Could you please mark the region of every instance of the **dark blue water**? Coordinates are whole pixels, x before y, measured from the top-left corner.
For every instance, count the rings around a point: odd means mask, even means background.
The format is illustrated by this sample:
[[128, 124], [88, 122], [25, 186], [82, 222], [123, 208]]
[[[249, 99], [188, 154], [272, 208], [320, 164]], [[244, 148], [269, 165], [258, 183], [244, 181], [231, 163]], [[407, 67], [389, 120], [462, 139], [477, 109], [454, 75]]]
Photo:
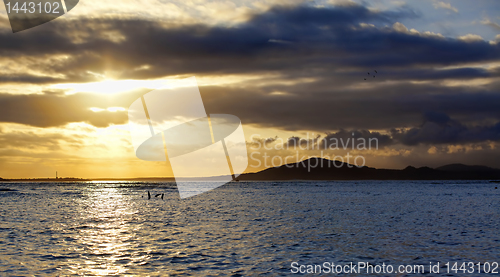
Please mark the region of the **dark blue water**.
[[[440, 263], [441, 273], [426, 276], [476, 276], [477, 274], [446, 274], [445, 262], [500, 262], [500, 190], [493, 189], [498, 185], [485, 182], [375, 182], [277, 182], [233, 183], [191, 198], [180, 200], [173, 184], [133, 183], [121, 182], [21, 184], [1, 183], [0, 187], [13, 190], [0, 192], [0, 276], [57, 276], [62, 275], [107, 276], [141, 275], [160, 276], [170, 275], [195, 276], [268, 276], [291, 275], [293, 261], [300, 265], [329, 263], [341, 264], [367, 262], [373, 265], [426, 265]], [[165, 193], [164, 200], [153, 196], [157, 193]], [[349, 275], [369, 276], [373, 274], [358, 273]], [[153, 195], [152, 200], [147, 199], [148, 189]], [[394, 272], [386, 276], [406, 276]]]

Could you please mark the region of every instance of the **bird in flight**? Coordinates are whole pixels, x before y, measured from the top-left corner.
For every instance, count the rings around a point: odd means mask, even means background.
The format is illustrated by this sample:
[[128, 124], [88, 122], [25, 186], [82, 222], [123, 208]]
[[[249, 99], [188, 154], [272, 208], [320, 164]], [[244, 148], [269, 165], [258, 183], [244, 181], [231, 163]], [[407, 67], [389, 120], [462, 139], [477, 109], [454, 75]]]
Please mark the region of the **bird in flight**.
[[[374, 79], [376, 76], [376, 74], [378, 74], [377, 70], [374, 70], [375, 73], [371, 74], [369, 73], [371, 72], [367, 72], [367, 74], [372, 76]], [[368, 79], [364, 78], [365, 81]]]

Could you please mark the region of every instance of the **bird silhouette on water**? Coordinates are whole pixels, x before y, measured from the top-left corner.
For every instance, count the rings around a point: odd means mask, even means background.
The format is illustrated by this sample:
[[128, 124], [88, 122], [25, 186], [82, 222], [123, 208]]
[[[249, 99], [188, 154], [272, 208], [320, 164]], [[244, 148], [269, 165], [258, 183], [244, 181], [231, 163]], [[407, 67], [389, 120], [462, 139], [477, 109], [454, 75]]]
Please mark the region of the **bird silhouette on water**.
[[[155, 198], [161, 196], [162, 201], [164, 198], [164, 193], [159, 193], [154, 195]], [[151, 199], [151, 195], [150, 191], [147, 191], [148, 199], [148, 200]], [[142, 195], [141, 197], [143, 197]]]

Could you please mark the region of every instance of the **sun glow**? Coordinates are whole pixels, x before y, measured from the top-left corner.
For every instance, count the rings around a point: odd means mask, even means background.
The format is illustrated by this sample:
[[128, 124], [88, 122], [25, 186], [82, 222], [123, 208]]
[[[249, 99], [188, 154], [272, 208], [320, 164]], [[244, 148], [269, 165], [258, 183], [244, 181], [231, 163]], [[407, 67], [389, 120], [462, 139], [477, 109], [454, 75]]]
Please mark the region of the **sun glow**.
[[[137, 89], [158, 89], [164, 87], [181, 87], [187, 84], [182, 80], [193, 76], [189, 75], [177, 75], [166, 78], [146, 80], [135, 80], [131, 79], [125, 80], [106, 79], [98, 82], [78, 83], [65, 83], [52, 85], [51, 88], [65, 90], [67, 95], [83, 92], [105, 94], [113, 94], [136, 90]], [[279, 74], [270, 74], [264, 77], [257, 75], [236, 75], [212, 76], [195, 76], [199, 87], [210, 86], [222, 86], [243, 85], [246, 83], [258, 83], [262, 85], [280, 84], [283, 85], [293, 85], [302, 82], [310, 82], [314, 80], [310, 78], [304, 78], [291, 82], [285, 82], [281, 80]]]
[[164, 86], [166, 84], [166, 80], [105, 80], [100, 82], [80, 83], [55, 84], [53, 87], [57, 89], [63, 89], [67, 90], [65, 94], [73, 94], [81, 92], [88, 92], [104, 94], [112, 94], [130, 91], [137, 89], [143, 88], [154, 89]]
[[91, 111], [96, 112], [101, 112], [106, 110], [110, 112], [126, 111], [126, 109], [122, 107], [110, 107], [106, 109], [98, 108], [96, 107], [93, 107], [89, 108]]

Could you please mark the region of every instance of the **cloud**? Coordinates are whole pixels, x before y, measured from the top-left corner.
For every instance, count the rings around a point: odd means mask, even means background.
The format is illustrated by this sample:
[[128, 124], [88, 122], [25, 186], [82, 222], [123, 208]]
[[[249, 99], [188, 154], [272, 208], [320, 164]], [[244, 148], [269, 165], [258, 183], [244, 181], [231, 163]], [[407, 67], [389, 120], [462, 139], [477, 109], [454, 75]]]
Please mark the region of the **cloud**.
[[390, 135], [381, 134], [380, 132], [374, 132], [367, 130], [342, 130], [332, 133], [328, 133], [322, 140], [318, 142], [322, 149], [326, 149], [337, 146], [340, 148], [343, 146], [342, 141], [345, 143], [351, 141], [357, 146], [360, 142], [364, 141], [366, 145], [366, 148], [371, 147], [376, 150], [390, 145], [394, 144], [394, 142]]
[[458, 9], [452, 6], [451, 5], [450, 3], [446, 3], [441, 1], [434, 1], [434, 3], [433, 4], [435, 9], [437, 9], [441, 8], [449, 10], [454, 12], [457, 13], [459, 12]]
[[487, 126], [467, 126], [455, 120], [453, 120], [446, 114], [439, 112], [427, 112], [424, 116], [425, 121], [422, 126], [416, 128], [412, 128], [408, 130], [394, 130], [392, 136], [398, 141], [406, 145], [410, 145], [425, 144], [429, 145], [438, 144], [450, 144], [454, 145], [459, 144], [474, 143], [488, 141], [500, 141], [500, 122]]
[[[337, 132], [341, 130], [385, 130], [416, 127], [421, 123], [421, 114], [428, 109], [438, 110], [464, 121], [474, 123], [478, 116], [493, 122], [500, 120], [498, 109], [494, 103], [499, 103], [498, 86], [494, 84], [500, 74], [498, 70], [474, 67], [470, 64], [499, 62], [500, 58], [500, 45], [493, 45], [476, 37], [472, 39], [456, 39], [408, 29], [398, 21], [407, 18], [416, 18], [418, 14], [407, 8], [390, 11], [378, 11], [354, 4], [335, 7], [275, 7], [266, 12], [252, 15], [246, 22], [233, 26], [213, 26], [198, 24], [179, 25], [136, 19], [117, 18], [99, 19], [78, 18], [73, 20], [42, 25], [34, 32], [22, 32], [14, 36], [6, 31], [0, 33], [0, 59], [30, 58], [34, 66], [48, 57], [65, 57], [56, 60], [50, 68], [51, 78], [34, 75], [0, 75], [7, 82], [84, 82], [100, 80], [101, 75], [112, 75], [117, 79], [148, 79], [169, 76], [194, 76], [257, 75], [261, 78], [224, 86], [210, 85], [200, 87], [207, 112], [235, 114], [246, 124], [290, 130], [312, 130], [320, 132]], [[88, 122], [99, 127], [126, 123], [126, 112], [92, 112], [89, 108], [125, 107], [140, 95], [140, 93], [118, 95], [114, 99], [88, 94], [77, 94], [73, 96], [49, 95], [18, 96], [7, 94], [0, 94], [0, 122], [14, 122], [42, 127], [63, 125], [71, 122]], [[459, 86], [452, 83], [486, 78], [490, 83], [483, 86]], [[378, 76], [365, 82], [364, 76], [378, 69]], [[109, 38], [110, 34], [119, 34], [120, 40]]]
[[32, 130], [23, 132], [18, 130], [11, 132], [6, 132], [0, 131], [0, 142], [1, 148], [5, 149], [22, 148], [27, 148], [33, 151], [41, 150], [48, 150], [53, 151], [61, 149], [61, 142], [64, 142], [64, 144], [71, 145], [75, 147], [80, 147], [82, 143], [82, 135], [77, 135], [67, 136], [62, 134], [54, 133], [38, 133]]
[[[341, 129], [368, 130], [388, 130], [394, 128], [407, 128], [421, 125], [421, 114], [430, 109], [443, 112], [470, 124], [475, 124], [479, 120], [495, 122], [500, 121], [500, 114], [497, 103], [500, 103], [500, 95], [477, 88], [443, 87], [438, 84], [413, 84], [405, 82], [355, 89], [351, 88], [332, 88], [331, 83], [337, 79], [333, 77], [330, 81], [323, 80], [311, 83], [302, 83], [291, 86], [281, 85], [275, 85], [267, 87], [230, 87], [208, 86], [200, 88], [207, 113], [224, 113], [237, 115], [246, 124], [252, 124], [270, 128], [276, 128], [293, 131], [306, 130], [321, 132], [333, 131]], [[273, 95], [272, 91], [286, 91], [287, 95]], [[362, 79], [366, 73], [361, 76], [356, 77], [356, 82], [364, 84]], [[383, 73], [379, 71], [379, 78], [383, 78]], [[466, 75], [470, 73], [464, 72], [459, 74]]]
[[463, 40], [469, 42], [480, 41], [484, 41], [484, 40], [481, 36], [474, 34], [468, 34], [466, 35], [457, 37], [459, 38], [457, 39]]
[[[298, 136], [291, 137], [286, 140], [276, 137], [272, 138], [255, 140], [248, 145], [259, 148], [264, 145], [278, 149], [293, 149], [299, 146], [301, 150], [320, 150], [324, 149], [337, 150], [350, 150], [352, 145], [352, 150], [383, 150], [397, 149], [402, 146], [434, 145], [429, 151], [436, 153], [437, 147], [453, 152], [459, 149], [472, 148], [471, 144], [480, 144], [486, 142], [500, 142], [500, 122], [488, 125], [477, 125], [469, 126], [452, 119], [444, 113], [433, 111], [428, 111], [423, 114], [424, 123], [417, 127], [402, 129], [393, 129], [389, 132], [385, 134], [377, 131], [361, 130], [342, 130], [335, 132], [328, 132], [324, 135], [313, 135], [312, 137], [302, 138]], [[358, 149], [358, 145], [362, 149]]]
[[486, 25], [492, 27], [498, 31], [500, 31], [500, 24], [493, 22], [488, 19], [484, 19], [486, 20], [481, 21], [481, 24]]
[[247, 142], [247, 146], [256, 148], [260, 148], [261, 146], [265, 146], [265, 147], [274, 143], [275, 143], [278, 138], [277, 136], [275, 137], [265, 138], [261, 138], [253, 137], [252, 140], [253, 141]]
[[[364, 21], [389, 22], [393, 19], [412, 15], [409, 11], [393, 12], [374, 12], [360, 6], [350, 6], [333, 9], [304, 7], [295, 8], [283, 7], [273, 9], [263, 14], [254, 15], [250, 20], [236, 27], [215, 27], [204, 25], [163, 25], [162, 23], [135, 19], [80, 19], [61, 23], [55, 22], [49, 26], [39, 26], [39, 32], [20, 33], [15, 37], [7, 31], [0, 33], [0, 40], [5, 41], [0, 48], [0, 56], [11, 58], [21, 56], [28, 56], [40, 59], [60, 55], [68, 58], [53, 63], [51, 69], [61, 74], [67, 82], [90, 81], [92, 77], [86, 72], [115, 72], [118, 78], [151, 78], [179, 74], [201, 74], [232, 73], [283, 69], [286, 65], [285, 54], [301, 52], [298, 58], [308, 58], [305, 50], [314, 45], [307, 45], [316, 40], [322, 40], [320, 28], [327, 27], [338, 29], [346, 29], [349, 25]], [[271, 41], [291, 41], [289, 45], [285, 43], [268, 43]], [[276, 55], [276, 59], [264, 59], [265, 55]], [[121, 41], [113, 40], [118, 33]], [[64, 81], [55, 78], [54, 82]], [[289, 61], [295, 64], [300, 61]], [[242, 67], [242, 62], [248, 66]]]
[[316, 147], [317, 143], [318, 143], [321, 136], [320, 135], [316, 135], [316, 137], [310, 138], [301, 138], [297, 136], [293, 136], [287, 139], [286, 143], [285, 144], [287, 148], [291, 148], [302, 147], [307, 149]]
[[97, 127], [106, 127], [112, 124], [125, 124], [128, 119], [125, 109], [121, 110], [105, 110], [101, 112], [94, 112], [90, 109], [93, 107], [104, 109], [111, 107], [119, 107], [126, 108], [138, 97], [145, 92], [138, 91], [128, 93], [117, 96], [102, 95], [87, 93], [81, 93], [70, 95], [61, 95], [56, 93], [20, 95], [8, 94], [4, 93], [0, 95], [0, 122], [16, 123], [39, 127], [47, 127], [62, 126], [74, 122], [85, 122], [93, 125]]
[[[408, 8], [395, 11], [374, 11], [358, 5], [348, 5], [331, 8], [302, 6], [296, 7], [276, 7], [264, 13], [255, 15], [246, 22], [231, 27], [200, 25], [172, 25], [137, 19], [81, 19], [39, 27], [39, 32], [20, 33], [17, 37], [7, 32], [0, 33], [0, 39], [5, 42], [0, 47], [0, 56], [11, 59], [22, 55], [42, 60], [54, 56], [67, 57], [53, 62], [50, 69], [56, 78], [31, 76], [33, 83], [48, 82], [81, 82], [98, 81], [98, 77], [88, 73], [109, 74], [119, 79], [143, 79], [185, 74], [194, 75], [251, 74], [270, 72], [291, 73], [298, 68], [314, 68], [318, 71], [325, 72], [344, 67], [386, 66], [391, 67], [400, 67], [416, 65], [444, 65], [497, 60], [499, 47], [480, 40], [460, 40], [440, 37], [414, 31], [410, 32], [398, 20], [404, 18], [414, 18], [418, 15]], [[29, 76], [6, 76], [2, 79], [12, 82], [23, 80], [30, 83]], [[385, 28], [386, 24], [394, 24], [395, 28]], [[118, 35], [120, 40], [113, 39]]]

